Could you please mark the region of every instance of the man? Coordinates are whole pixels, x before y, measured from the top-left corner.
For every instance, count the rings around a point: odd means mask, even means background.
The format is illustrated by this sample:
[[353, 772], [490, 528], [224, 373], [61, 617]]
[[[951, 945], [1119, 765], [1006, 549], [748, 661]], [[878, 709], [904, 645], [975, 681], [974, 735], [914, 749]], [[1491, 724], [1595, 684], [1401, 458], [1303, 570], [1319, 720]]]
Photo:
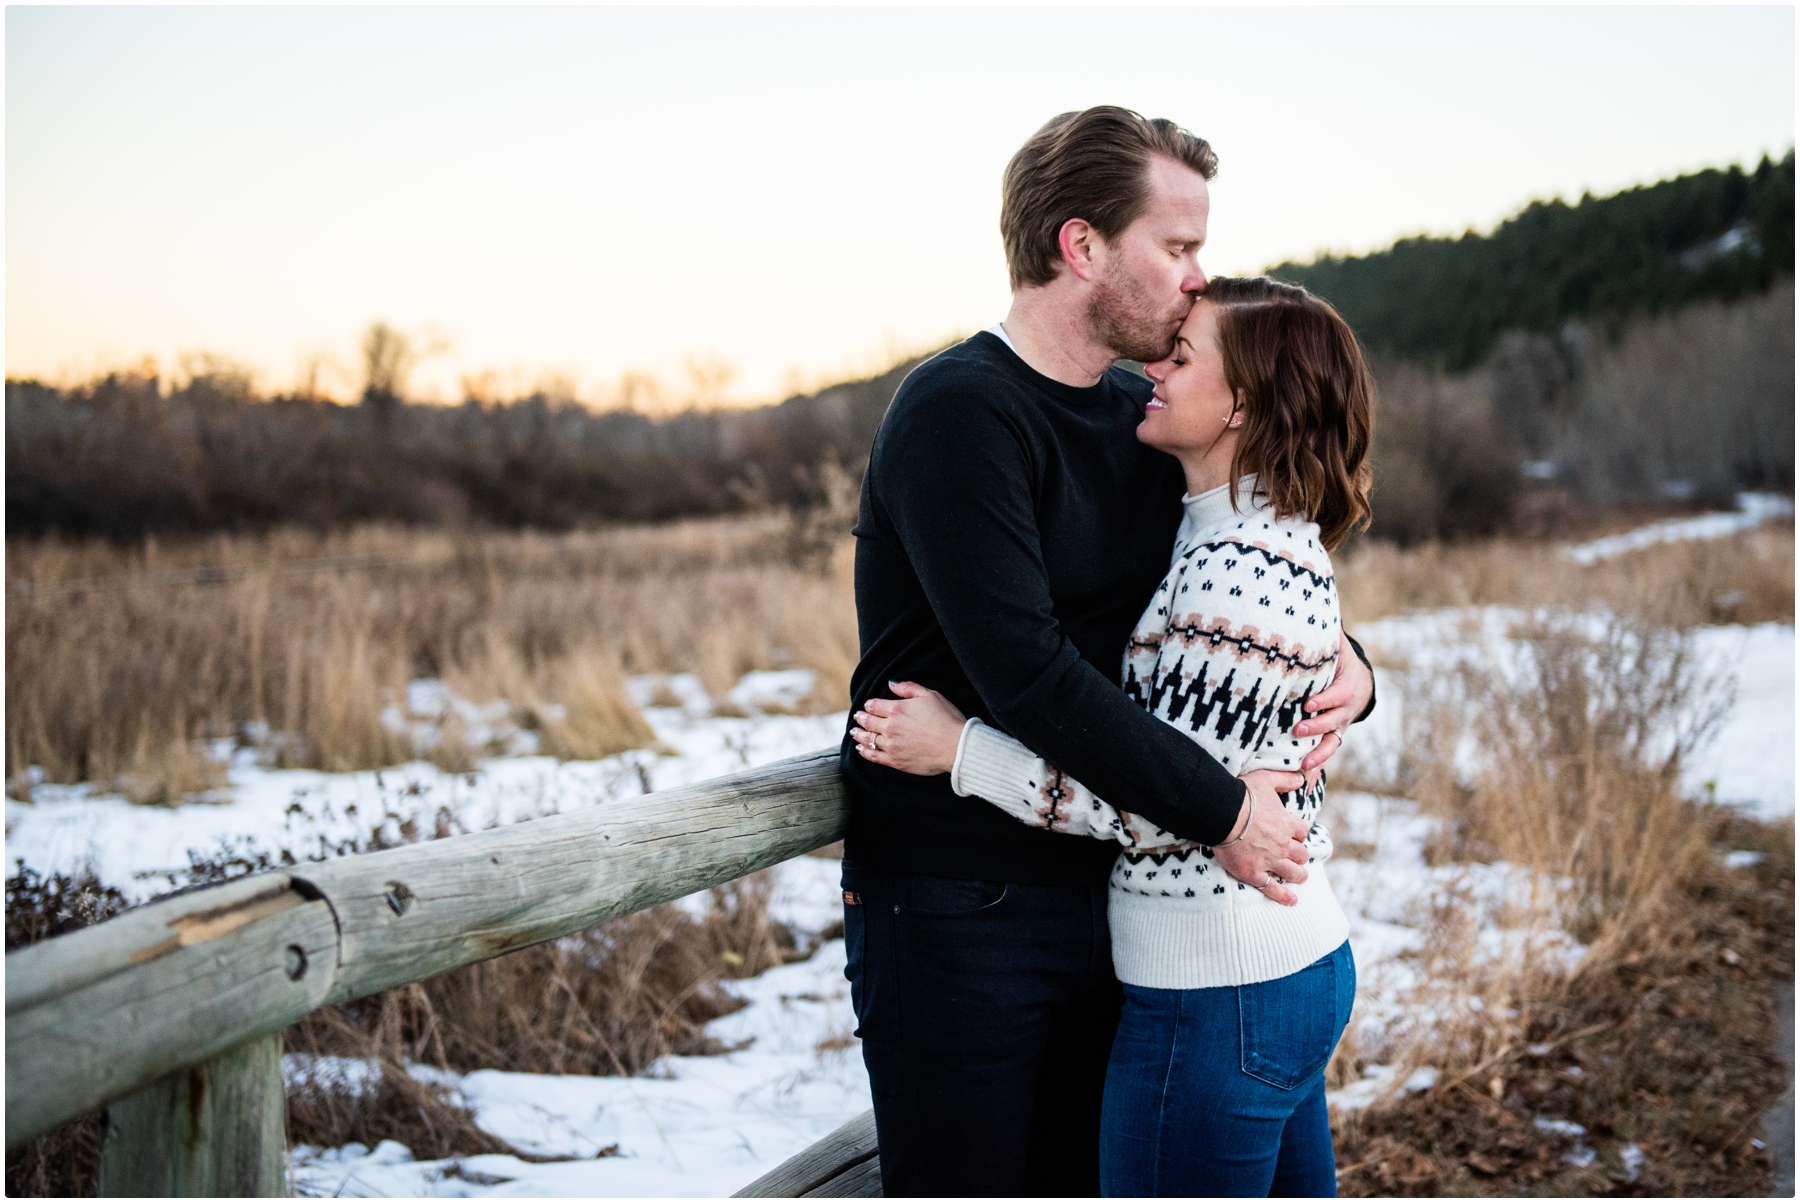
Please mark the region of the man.
[[[1219, 862], [1242, 881], [1305, 880], [1304, 824], [1288, 816], [1275, 794], [1299, 786], [1297, 774], [1254, 773], [1241, 780], [1124, 695], [1117, 679], [1126, 639], [1167, 567], [1185, 491], [1179, 464], [1135, 439], [1151, 386], [1113, 361], [1163, 359], [1206, 280], [1199, 266], [1216, 158], [1202, 138], [1116, 107], [1057, 116], [1019, 150], [1005, 171], [1001, 222], [1014, 296], [1006, 321], [921, 365], [903, 384], [874, 442], [857, 525], [856, 589], [862, 657], [851, 687], [855, 708], [892, 695], [887, 683], [909, 679], [939, 690], [959, 709], [1007, 731], [1098, 793], [1183, 836], [1214, 845]], [[842, 767], [853, 810], [843, 866], [850, 981], [873, 1092], [887, 1195], [1096, 1195], [1100, 1094], [1120, 1002], [1106, 927], [1106, 880], [1117, 848], [1021, 825], [994, 808], [952, 795], [946, 777], [912, 777], [864, 761], [845, 738]], [[1318, 699], [1302, 733], [1339, 732], [1372, 701], [1373, 677], [1355, 656], [1341, 656], [1339, 678]], [[1315, 768], [1342, 740], [1326, 739], [1304, 768]]]

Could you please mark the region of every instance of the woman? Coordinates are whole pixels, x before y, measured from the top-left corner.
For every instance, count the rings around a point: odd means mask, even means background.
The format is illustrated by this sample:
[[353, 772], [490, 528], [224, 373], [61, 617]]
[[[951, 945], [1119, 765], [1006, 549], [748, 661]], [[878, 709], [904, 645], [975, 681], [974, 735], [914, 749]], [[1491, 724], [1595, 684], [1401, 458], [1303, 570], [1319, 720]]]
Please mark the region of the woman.
[[[1263, 893], [1282, 883], [1233, 881], [1204, 848], [1096, 798], [1008, 736], [964, 716], [934, 691], [902, 682], [899, 701], [873, 701], [856, 715], [858, 751], [874, 762], [921, 775], [949, 771], [958, 795], [977, 795], [1029, 824], [1124, 844], [1110, 879], [1108, 911], [1115, 967], [1126, 999], [1107, 1074], [1101, 1152], [1102, 1185], [1106, 1195], [1326, 1196], [1335, 1194], [1335, 1170], [1324, 1092], [1324, 1068], [1349, 1016], [1356, 981], [1345, 921], [1323, 870], [1332, 842], [1316, 818], [1323, 801], [1322, 775], [1281, 802], [1310, 825], [1308, 874], [1284, 907]], [[1373, 390], [1361, 349], [1336, 311], [1301, 288], [1261, 279], [1216, 279], [1185, 322], [1172, 357], [1145, 368], [1156, 387], [1137, 437], [1181, 460], [1187, 478], [1186, 510], [1170, 568], [1124, 651], [1124, 688], [1141, 704], [1197, 741], [1236, 775], [1263, 768], [1295, 771], [1319, 738], [1293, 738], [1307, 699], [1330, 684], [1335, 668], [1340, 617], [1328, 551], [1367, 517]], [[1248, 832], [1253, 801], [1247, 799], [1230, 843]]]

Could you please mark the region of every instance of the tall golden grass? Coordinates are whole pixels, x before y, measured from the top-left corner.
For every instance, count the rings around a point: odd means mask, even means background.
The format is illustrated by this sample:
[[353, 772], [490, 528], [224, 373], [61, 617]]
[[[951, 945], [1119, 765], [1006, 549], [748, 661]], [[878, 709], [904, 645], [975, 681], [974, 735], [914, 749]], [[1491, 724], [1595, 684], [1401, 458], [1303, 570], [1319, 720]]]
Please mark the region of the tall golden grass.
[[[424, 531], [372, 526], [330, 535], [285, 530], [266, 536], [150, 541], [129, 550], [98, 542], [14, 542], [8, 549], [6, 773], [14, 789], [29, 768], [51, 781], [106, 783], [143, 802], [171, 802], [219, 784], [222, 770], [199, 740], [228, 738], [255, 745], [271, 764], [341, 770], [381, 767], [422, 755], [455, 770], [493, 749], [473, 747], [452, 718], [438, 744], [423, 751], [382, 719], [413, 678], [437, 677], [472, 701], [506, 700], [518, 724], [538, 731], [542, 750], [567, 758], [594, 758], [649, 742], [649, 732], [621, 688], [626, 674], [694, 671], [719, 703], [745, 670], [793, 667], [814, 669], [819, 684], [804, 708], [820, 712], [844, 706], [857, 651], [845, 506], [826, 514], [771, 514], [561, 535]], [[1411, 608], [1487, 604], [1596, 606], [1676, 625], [1792, 617], [1793, 546], [1791, 525], [1715, 541], [1665, 545], [1583, 569], [1550, 545], [1502, 541], [1405, 549], [1366, 540], [1338, 557], [1350, 624]]]
[[1552, 542], [1495, 539], [1402, 548], [1390, 543], [1362, 538], [1333, 556], [1347, 626], [1411, 610], [1488, 605], [1596, 609], [1677, 627], [1722, 622], [1791, 621], [1794, 613], [1794, 535], [1792, 523], [1767, 525], [1729, 538], [1668, 543], [1625, 554], [1585, 567], [1564, 556], [1562, 547]]
[[[1382, 1105], [1336, 1117], [1346, 1194], [1480, 1194], [1503, 1193], [1593, 1194], [1640, 1181], [1619, 1155], [1627, 1140], [1657, 1157], [1641, 1181], [1651, 1193], [1708, 1193], [1756, 1182], [1761, 1169], [1746, 1132], [1779, 1090], [1761, 1067], [1768, 1036], [1766, 1003], [1707, 1006], [1684, 1000], [1688, 1030], [1705, 1072], [1694, 1073], [1641, 1015], [1671, 994], [1707, 995], [1710, 974], [1792, 976], [1792, 944], [1780, 948], [1779, 918], [1745, 874], [1722, 871], [1718, 854], [1727, 837], [1771, 847], [1769, 874], [1787, 889], [1787, 924], [1792, 924], [1792, 823], [1759, 827], [1680, 795], [1680, 766], [1712, 733], [1729, 698], [1695, 658], [1692, 635], [1652, 620], [1683, 612], [1684, 599], [1645, 595], [1637, 612], [1597, 624], [1568, 616], [1536, 619], [1516, 631], [1519, 662], [1401, 676], [1408, 750], [1387, 785], [1439, 822], [1425, 850], [1439, 873], [1437, 892], [1416, 902], [1426, 934], [1394, 1021], [1375, 1038], [1348, 1033], [1329, 1070], [1333, 1085], [1347, 1085], [1373, 1064], [1391, 1066], [1393, 1090]], [[1542, 1117], [1583, 1124], [1599, 1150], [1588, 1166], [1570, 1163], [1571, 1137], [1533, 1124]], [[1436, 1070], [1436, 1083], [1420, 1096], [1398, 1089], [1417, 1069]], [[1679, 1093], [1680, 1110], [1646, 1099], [1641, 1083], [1659, 1080], [1664, 1104]], [[1511, 888], [1494, 891], [1491, 866], [1512, 866]]]
[[[32, 766], [51, 781], [113, 784], [141, 802], [170, 802], [218, 783], [221, 769], [197, 741], [230, 737], [256, 744], [271, 763], [340, 771], [398, 764], [420, 753], [382, 718], [414, 678], [438, 678], [472, 701], [506, 700], [520, 725], [539, 730], [543, 749], [567, 758], [592, 759], [649, 742], [651, 735], [621, 686], [628, 673], [692, 671], [717, 699], [751, 669], [804, 667], [817, 674], [810, 710], [842, 708], [858, 651], [847, 545], [816, 554], [799, 519], [778, 515], [567, 535], [457, 535], [372, 528], [326, 537], [287, 532], [271, 536], [152, 544], [125, 551], [102, 544], [18, 543], [8, 549], [6, 773], [13, 784]], [[489, 749], [471, 747], [452, 722], [426, 757], [458, 770]]]

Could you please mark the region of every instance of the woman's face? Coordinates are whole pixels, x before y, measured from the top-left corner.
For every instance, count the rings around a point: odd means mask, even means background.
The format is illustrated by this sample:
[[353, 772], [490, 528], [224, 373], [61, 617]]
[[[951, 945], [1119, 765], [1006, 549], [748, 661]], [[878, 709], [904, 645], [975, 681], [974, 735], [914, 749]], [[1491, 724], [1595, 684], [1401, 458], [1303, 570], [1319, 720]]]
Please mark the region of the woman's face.
[[1226, 379], [1218, 331], [1218, 307], [1202, 299], [1193, 309], [1178, 334], [1175, 349], [1169, 358], [1146, 365], [1145, 371], [1156, 385], [1144, 419], [1136, 431], [1139, 439], [1146, 444], [1171, 453], [1211, 451], [1224, 436], [1235, 431], [1243, 422]]

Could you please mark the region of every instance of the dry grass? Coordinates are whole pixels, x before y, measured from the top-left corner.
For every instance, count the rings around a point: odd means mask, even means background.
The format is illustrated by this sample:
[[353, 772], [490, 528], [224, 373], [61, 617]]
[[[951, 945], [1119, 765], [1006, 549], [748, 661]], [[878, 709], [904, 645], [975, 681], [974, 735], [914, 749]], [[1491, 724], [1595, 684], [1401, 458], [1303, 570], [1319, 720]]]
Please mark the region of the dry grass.
[[1683, 628], [1699, 623], [1792, 621], [1794, 613], [1794, 529], [1791, 523], [1765, 526], [1731, 538], [1662, 544], [1584, 567], [1564, 557], [1557, 544], [1499, 539], [1456, 544], [1428, 544], [1406, 549], [1380, 541], [1360, 540], [1334, 557], [1348, 626], [1408, 610], [1482, 605], [1592, 607]]
[[[538, 731], [543, 751], [583, 760], [646, 744], [651, 736], [621, 687], [628, 673], [695, 671], [725, 713], [729, 688], [749, 669], [810, 667], [819, 679], [806, 711], [842, 708], [858, 653], [844, 488], [825, 489], [840, 501], [817, 511], [555, 535], [528, 533], [461, 534], [368, 527], [326, 536], [287, 530], [264, 536], [147, 542], [129, 550], [102, 543], [18, 542], [8, 547], [6, 768], [11, 784], [33, 765], [50, 781], [110, 783], [138, 801], [169, 803], [220, 784], [222, 771], [197, 740], [226, 737], [256, 747], [272, 764], [342, 770], [379, 767], [422, 755], [454, 770], [487, 753], [452, 719], [437, 746], [421, 750], [382, 719], [413, 678], [436, 677], [476, 703], [504, 698], [517, 725]], [[1350, 624], [1408, 609], [1484, 604], [1602, 606], [1671, 625], [1793, 617], [1793, 528], [1767, 527], [1732, 539], [1664, 545], [1584, 568], [1561, 557], [1554, 545], [1500, 541], [1408, 549], [1365, 540], [1338, 557]]]
[[742, 1006], [721, 984], [812, 954], [767, 914], [772, 875], [765, 871], [714, 889], [707, 914], [698, 918], [672, 905], [655, 907], [573, 937], [540, 945], [349, 1004], [318, 1011], [287, 1031], [287, 1052], [303, 1054], [305, 1069], [289, 1088], [289, 1141], [326, 1148], [396, 1139], [421, 1159], [518, 1150], [481, 1131], [450, 1091], [411, 1072], [414, 1065], [461, 1072], [485, 1068], [544, 1074], [636, 1075], [670, 1055], [710, 1055], [730, 1051], [705, 1032], [705, 1024]]
[[[1720, 714], [1712, 683], [1697, 674], [1688, 637], [1640, 619], [1619, 619], [1598, 631], [1569, 619], [1519, 631], [1527, 655], [1507, 672], [1485, 665], [1412, 678], [1406, 697], [1408, 755], [1391, 785], [1442, 823], [1426, 854], [1438, 865], [1443, 890], [1425, 903], [1428, 938], [1413, 963], [1419, 976], [1377, 1041], [1345, 1040], [1330, 1071], [1340, 1086], [1374, 1063], [1397, 1066], [1396, 1084], [1424, 1066], [1440, 1072], [1435, 1087], [1337, 1118], [1342, 1189], [1358, 1194], [1752, 1193], [1766, 1185], [1766, 1166], [1750, 1143], [1756, 1121], [1782, 1088], [1770, 1054], [1770, 981], [1792, 975], [1792, 823], [1764, 827], [1680, 798], [1679, 767]], [[1544, 1117], [1583, 1125], [1598, 1157], [1584, 1168], [1567, 1160], [1575, 1138], [1536, 1125]], [[1756, 873], [1722, 870], [1717, 853], [1731, 847], [1763, 849], [1769, 858]], [[1523, 868], [1507, 891], [1492, 890], [1492, 864]], [[1621, 1159], [1629, 1143], [1649, 1157], [1634, 1176]], [[1572, 973], [1564, 954], [1571, 940], [1586, 947]], [[1486, 751], [1474, 772], [1466, 754], [1472, 738]], [[1649, 598], [1644, 611], [1668, 613], [1668, 599]], [[1496, 951], [1495, 932], [1512, 932]]]
[[[218, 784], [221, 771], [195, 741], [229, 736], [258, 748], [272, 764], [348, 770], [400, 763], [420, 753], [381, 719], [412, 679], [437, 677], [472, 701], [507, 700], [519, 725], [539, 730], [543, 749], [568, 758], [594, 758], [647, 743], [651, 735], [621, 687], [627, 673], [694, 671], [717, 697], [751, 669], [806, 667], [818, 674], [812, 712], [843, 707], [857, 651], [847, 540], [819, 554], [816, 517], [776, 515], [556, 536], [534, 534], [452, 535], [370, 528], [330, 537], [295, 533], [148, 544], [126, 552], [104, 544], [18, 543], [8, 549], [7, 774], [12, 783], [31, 765], [52, 781], [112, 783], [138, 801], [168, 803]], [[452, 722], [427, 757], [456, 770], [492, 749], [472, 747]]]

